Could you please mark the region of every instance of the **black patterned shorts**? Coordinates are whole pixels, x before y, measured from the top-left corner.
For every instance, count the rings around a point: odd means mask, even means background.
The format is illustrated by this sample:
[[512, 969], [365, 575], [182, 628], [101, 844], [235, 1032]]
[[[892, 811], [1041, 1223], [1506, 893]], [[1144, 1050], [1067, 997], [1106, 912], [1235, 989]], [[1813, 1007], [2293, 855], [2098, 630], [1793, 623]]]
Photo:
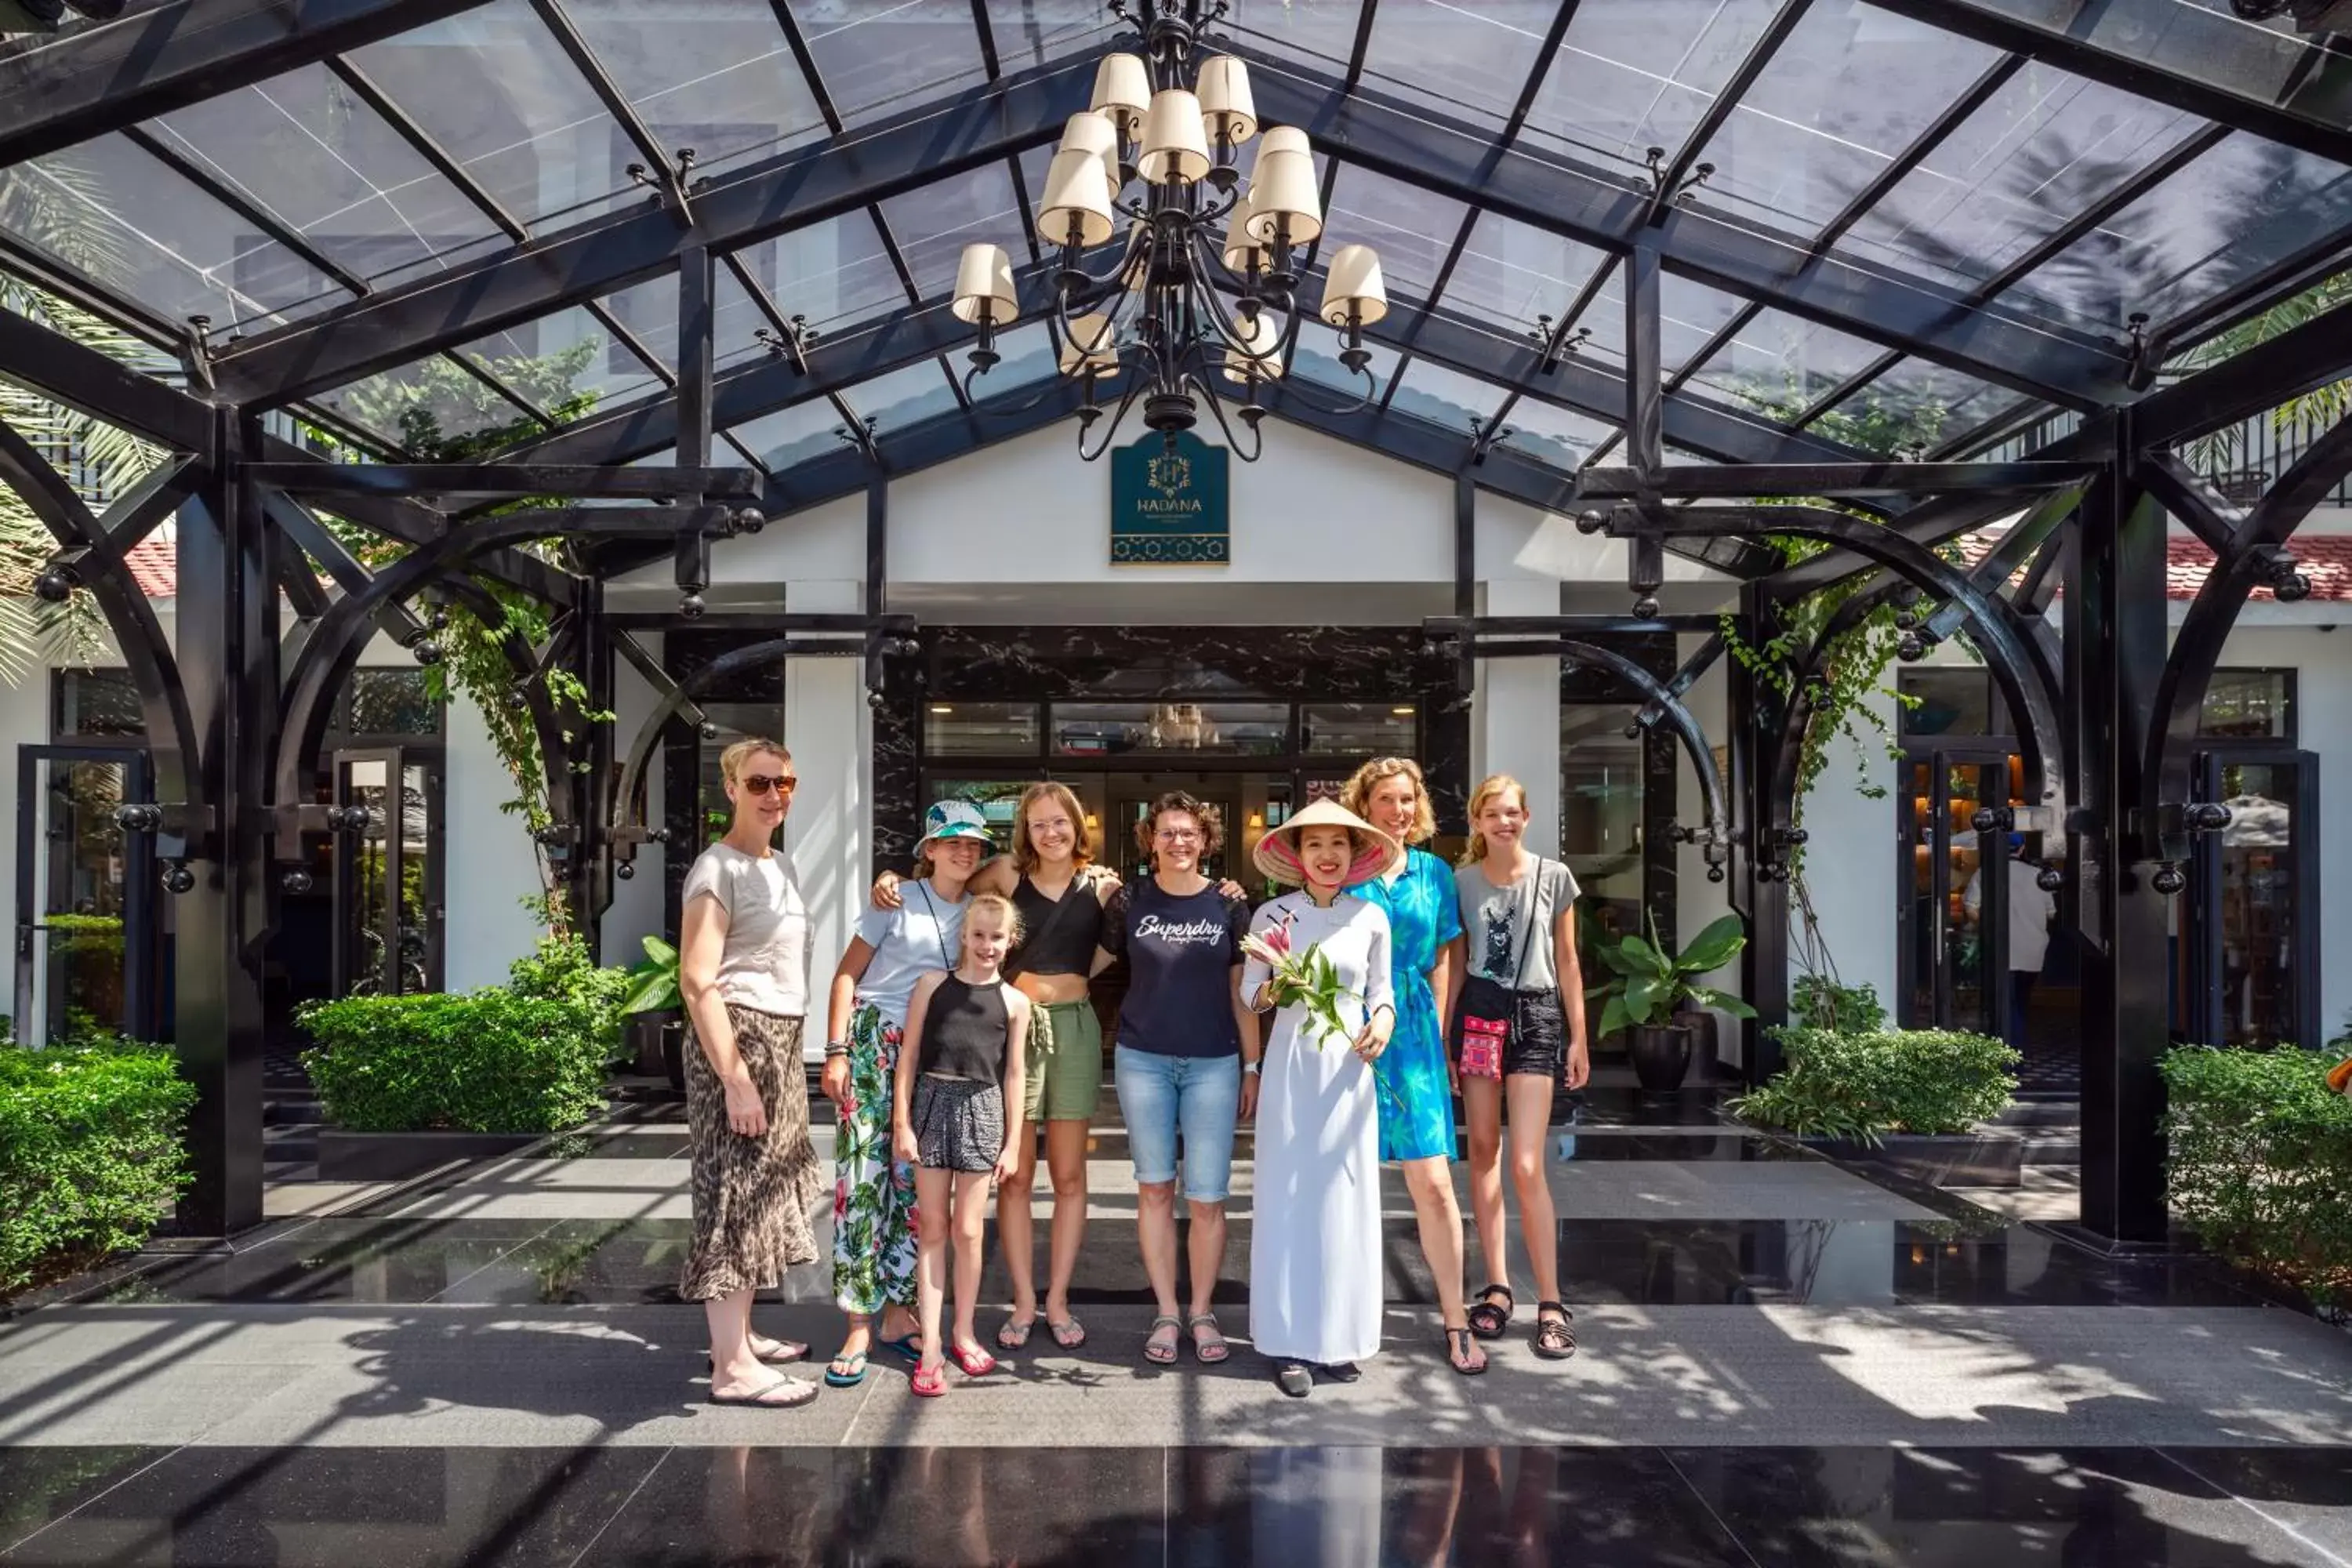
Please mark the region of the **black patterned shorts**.
[[1003, 1091], [998, 1084], [982, 1080], [924, 1076], [918, 1079], [909, 1115], [917, 1138], [920, 1167], [975, 1173], [992, 1172], [1003, 1152], [1006, 1133]]

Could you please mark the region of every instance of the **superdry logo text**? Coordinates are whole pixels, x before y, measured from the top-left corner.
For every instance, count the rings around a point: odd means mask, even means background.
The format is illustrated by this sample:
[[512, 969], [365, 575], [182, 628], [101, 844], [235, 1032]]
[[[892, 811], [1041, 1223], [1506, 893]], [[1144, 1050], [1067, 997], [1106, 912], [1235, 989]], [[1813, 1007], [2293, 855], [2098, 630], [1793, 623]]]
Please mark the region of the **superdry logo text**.
[[1138, 940], [1156, 940], [1171, 944], [1183, 945], [1215, 942], [1224, 938], [1228, 929], [1223, 921], [1213, 919], [1202, 919], [1180, 923], [1165, 921], [1157, 914], [1146, 913], [1137, 922], [1135, 935]]

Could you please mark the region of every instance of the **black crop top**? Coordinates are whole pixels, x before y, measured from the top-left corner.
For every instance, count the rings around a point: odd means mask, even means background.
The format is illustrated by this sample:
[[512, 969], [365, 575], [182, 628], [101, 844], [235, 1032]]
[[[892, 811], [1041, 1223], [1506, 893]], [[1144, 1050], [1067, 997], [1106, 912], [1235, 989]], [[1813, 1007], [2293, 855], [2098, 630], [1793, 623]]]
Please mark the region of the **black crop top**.
[[918, 1065], [919, 1074], [992, 1083], [1002, 1083], [1009, 1025], [1008, 1006], [1002, 984], [974, 987], [950, 973], [931, 994], [924, 1016]]
[[[1047, 898], [1024, 875], [1020, 877], [1011, 898], [1026, 934], [1013, 967], [1021, 973], [1087, 975], [1101, 939], [1104, 919], [1101, 904], [1086, 875], [1075, 876], [1059, 900]], [[1059, 906], [1074, 898], [1080, 903], [1064, 911]]]

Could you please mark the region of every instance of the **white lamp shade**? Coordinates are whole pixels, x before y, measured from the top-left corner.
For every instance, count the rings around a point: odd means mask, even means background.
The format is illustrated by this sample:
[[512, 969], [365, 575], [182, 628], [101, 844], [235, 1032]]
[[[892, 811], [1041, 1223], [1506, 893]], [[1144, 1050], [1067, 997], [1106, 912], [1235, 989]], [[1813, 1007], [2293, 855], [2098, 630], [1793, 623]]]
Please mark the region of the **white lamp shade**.
[[1261, 311], [1253, 322], [1239, 319], [1234, 322], [1239, 347], [1229, 344], [1224, 347], [1223, 374], [1231, 381], [1243, 383], [1254, 376], [1261, 382], [1278, 379], [1282, 373], [1281, 347], [1283, 333], [1282, 322], [1270, 312]]
[[1362, 325], [1370, 325], [1384, 318], [1388, 308], [1383, 278], [1377, 254], [1370, 246], [1350, 243], [1339, 248], [1332, 256], [1326, 279], [1320, 313], [1321, 320], [1336, 327], [1346, 328], [1352, 313]]
[[1236, 146], [1255, 134], [1256, 121], [1246, 64], [1236, 57], [1214, 56], [1202, 63], [1195, 87], [1211, 134]]
[[1172, 88], [1154, 94], [1144, 125], [1139, 167], [1144, 180], [1156, 184], [1171, 179], [1188, 184], [1202, 179], [1212, 166], [1201, 102], [1192, 92]]
[[1122, 134], [1132, 137], [1143, 120], [1150, 97], [1149, 76], [1142, 58], [1130, 54], [1114, 53], [1104, 58], [1098, 68], [1090, 108], [1109, 119]]
[[992, 325], [1007, 324], [1017, 316], [1018, 303], [1011, 261], [1003, 247], [992, 244], [978, 243], [966, 245], [961, 253], [951, 309], [956, 319], [968, 323], [979, 322], [985, 314]]
[[1311, 158], [1304, 152], [1262, 149], [1249, 191], [1252, 209], [1247, 226], [1248, 235], [1265, 244], [1273, 244], [1278, 224], [1286, 219], [1289, 242], [1295, 246], [1308, 243], [1319, 236], [1322, 226], [1318, 191]]
[[1118, 184], [1119, 139], [1118, 130], [1108, 117], [1098, 112], [1089, 111], [1071, 116], [1059, 146], [1060, 151], [1086, 151], [1098, 155], [1105, 164], [1108, 181], [1114, 190]]
[[1223, 253], [1225, 265], [1237, 272], [1246, 272], [1254, 256], [1263, 261], [1265, 247], [1248, 235], [1247, 225], [1253, 209], [1248, 194], [1245, 190], [1238, 199], [1231, 214]]
[[1061, 347], [1059, 358], [1060, 371], [1066, 375], [1077, 375], [1091, 368], [1097, 375], [1115, 374], [1119, 367], [1114, 342], [1113, 329], [1108, 318], [1099, 313], [1089, 313], [1071, 320], [1070, 335]]
[[1055, 247], [1066, 242], [1074, 221], [1079, 226], [1079, 244], [1089, 247], [1108, 241], [1113, 230], [1109, 184], [1099, 156], [1082, 148], [1057, 152], [1049, 166], [1045, 195], [1039, 212], [1040, 238]]
[[1267, 153], [1292, 152], [1306, 154], [1312, 153], [1307, 133], [1297, 127], [1283, 126], [1265, 129], [1260, 147], [1261, 160]]

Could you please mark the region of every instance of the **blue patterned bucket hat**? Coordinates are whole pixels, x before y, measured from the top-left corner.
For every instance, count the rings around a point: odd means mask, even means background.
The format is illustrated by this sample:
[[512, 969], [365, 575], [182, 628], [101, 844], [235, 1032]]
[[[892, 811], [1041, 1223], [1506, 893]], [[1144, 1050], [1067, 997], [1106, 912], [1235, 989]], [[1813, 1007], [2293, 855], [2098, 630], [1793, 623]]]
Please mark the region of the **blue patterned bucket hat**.
[[977, 807], [965, 801], [950, 799], [934, 803], [925, 814], [922, 843], [949, 838], [971, 838], [986, 843], [993, 842], [985, 817]]

